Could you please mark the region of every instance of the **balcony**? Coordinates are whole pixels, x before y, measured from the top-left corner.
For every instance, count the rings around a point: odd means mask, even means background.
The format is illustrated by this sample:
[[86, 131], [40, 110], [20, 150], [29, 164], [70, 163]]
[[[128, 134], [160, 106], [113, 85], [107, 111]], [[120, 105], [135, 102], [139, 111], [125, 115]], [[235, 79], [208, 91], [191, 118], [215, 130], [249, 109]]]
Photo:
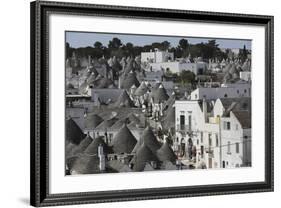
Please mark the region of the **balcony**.
[[189, 125], [184, 125], [178, 124], [176, 130], [177, 131], [182, 133], [191, 132], [191, 126]]

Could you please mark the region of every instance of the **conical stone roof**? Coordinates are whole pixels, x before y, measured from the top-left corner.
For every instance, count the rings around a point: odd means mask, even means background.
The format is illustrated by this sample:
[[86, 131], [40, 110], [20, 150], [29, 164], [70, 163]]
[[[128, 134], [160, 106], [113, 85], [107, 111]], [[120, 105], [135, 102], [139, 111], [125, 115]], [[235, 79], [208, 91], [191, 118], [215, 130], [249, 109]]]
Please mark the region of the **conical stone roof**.
[[143, 142], [153, 153], [157, 153], [156, 152], [161, 146], [161, 145], [155, 136], [150, 126], [148, 126], [143, 132], [142, 139], [143, 137]]
[[114, 85], [114, 83], [112, 82], [113, 81], [105, 77], [102, 77], [102, 78], [95, 81], [94, 83], [96, 88], [100, 89], [107, 88], [112, 85]]
[[141, 137], [137, 142], [131, 153], [133, 153], [133, 154], [137, 152], [139, 150], [143, 143], [143, 137]]
[[157, 149], [157, 157], [160, 161], [164, 162], [165, 161], [175, 162], [177, 157], [176, 156], [171, 148], [167, 142], [165, 142], [161, 147], [158, 151]]
[[125, 153], [131, 153], [131, 152], [136, 144], [137, 142], [136, 138], [134, 136], [128, 128], [126, 124], [123, 125], [123, 126], [114, 137], [113, 140], [113, 148], [114, 152], [118, 154]]
[[116, 121], [117, 123], [118, 119], [114, 117], [115, 118], [107, 119], [109, 120], [104, 120], [101, 124], [96, 127], [96, 129], [100, 130], [105, 131], [115, 124]]
[[101, 137], [94, 138], [90, 145], [87, 145], [89, 146], [85, 149], [84, 153], [91, 155], [98, 154], [98, 149], [99, 145], [102, 145], [104, 149], [103, 148], [104, 152], [105, 153], [106, 153], [108, 149], [108, 148], [103, 139], [103, 136], [99, 136]]
[[133, 170], [136, 171], [143, 171], [146, 165], [146, 163], [150, 163], [151, 161], [156, 162], [158, 162], [158, 160], [157, 158], [149, 148], [144, 144], [141, 145], [141, 146], [134, 157], [133, 158], [131, 163], [133, 163]]
[[70, 142], [67, 144], [66, 145], [65, 150], [65, 154], [66, 158], [68, 158], [73, 155], [71, 153], [73, 149], [77, 147], [77, 145]]
[[128, 118], [130, 123], [135, 122], [136, 123], [140, 123], [140, 119], [133, 113], [130, 113], [128, 117], [126, 118]]
[[134, 71], [134, 60], [133, 59], [129, 59], [124, 69], [124, 74], [127, 74]]
[[132, 73], [125, 74], [122, 81], [121, 86], [121, 88], [125, 89], [129, 89], [132, 87], [130, 86], [136, 85], [134, 86], [139, 87], [140, 84], [137, 78], [135, 73], [134, 72], [130, 72]]
[[232, 66], [232, 64], [228, 64], [224, 67], [223, 72], [224, 73], [230, 72], [229, 71]]
[[165, 104], [165, 108], [170, 108], [175, 104], [176, 96], [174, 92], [173, 92]]
[[85, 119], [85, 128], [89, 129], [93, 129], [97, 127], [99, 124], [103, 122], [103, 120], [99, 115], [95, 114], [88, 114], [86, 118]]
[[167, 114], [162, 123], [162, 124], [164, 128], [164, 129], [168, 129], [172, 127], [175, 127], [175, 107], [171, 107], [167, 109], [169, 110], [168, 111]]
[[136, 96], [141, 96], [145, 94], [148, 90], [148, 88], [146, 84], [144, 83], [146, 82], [142, 82], [139, 87], [138, 87], [134, 93]]
[[78, 157], [74, 160], [70, 171], [72, 175], [73, 174], [87, 174], [100, 173], [99, 164], [99, 160], [98, 156], [94, 155], [85, 155]]
[[153, 86], [151, 90], [152, 94], [158, 89], [161, 84], [161, 82], [156, 82], [154, 86]]
[[85, 135], [80, 128], [75, 122], [72, 118], [66, 120], [66, 140], [67, 140], [72, 143], [77, 145], [84, 139]]
[[118, 98], [114, 105], [116, 107], [134, 107], [134, 103], [133, 102], [129, 96], [126, 90], [123, 90], [123, 91]]
[[166, 99], [167, 101], [169, 97], [165, 89], [162, 84], [158, 87], [159, 88], [155, 90], [152, 95], [153, 99], [155, 103], [162, 102], [166, 101]]
[[93, 139], [89, 136], [91, 135], [87, 135], [80, 143], [80, 144], [72, 149], [71, 154], [74, 156], [78, 154], [83, 153], [86, 149], [93, 141]]

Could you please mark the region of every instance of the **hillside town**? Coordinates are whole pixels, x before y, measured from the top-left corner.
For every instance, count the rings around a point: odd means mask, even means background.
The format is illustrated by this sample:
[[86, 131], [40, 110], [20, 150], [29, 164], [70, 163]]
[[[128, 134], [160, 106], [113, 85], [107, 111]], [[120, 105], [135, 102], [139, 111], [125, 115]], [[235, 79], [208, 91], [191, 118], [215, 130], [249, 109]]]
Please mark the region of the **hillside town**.
[[65, 71], [66, 81], [65, 95], [66, 117], [65, 125], [66, 131], [65, 153], [66, 159], [66, 175], [85, 174], [171, 170], [230, 168], [251, 167], [251, 50], [241, 57], [241, 53], [246, 52], [243, 46], [239, 49], [220, 49], [228, 54], [226, 58], [215, 57], [207, 59], [200, 56], [195, 57], [188, 53], [180, 57], [168, 49], [155, 48], [136, 54], [121, 57], [115, 54], [95, 56], [86, 54], [82, 55], [75, 50], [67, 51], [71, 54], [66, 57]]

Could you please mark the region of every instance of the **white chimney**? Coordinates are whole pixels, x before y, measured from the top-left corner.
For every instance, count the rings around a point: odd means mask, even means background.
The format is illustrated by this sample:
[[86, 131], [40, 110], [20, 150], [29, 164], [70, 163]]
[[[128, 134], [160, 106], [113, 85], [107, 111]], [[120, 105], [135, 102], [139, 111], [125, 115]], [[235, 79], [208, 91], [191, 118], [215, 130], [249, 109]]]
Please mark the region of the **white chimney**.
[[98, 151], [99, 163], [99, 167], [100, 171], [104, 171], [105, 169], [105, 158], [103, 150], [103, 146], [100, 144], [98, 147]]
[[99, 167], [100, 171], [105, 171], [105, 156], [104, 155], [99, 157], [100, 162], [99, 163]]
[[118, 81], [118, 88], [121, 89], [121, 79], [119, 74]]
[[98, 147], [98, 155], [99, 157], [103, 155], [104, 155], [103, 150], [103, 146], [100, 144]]

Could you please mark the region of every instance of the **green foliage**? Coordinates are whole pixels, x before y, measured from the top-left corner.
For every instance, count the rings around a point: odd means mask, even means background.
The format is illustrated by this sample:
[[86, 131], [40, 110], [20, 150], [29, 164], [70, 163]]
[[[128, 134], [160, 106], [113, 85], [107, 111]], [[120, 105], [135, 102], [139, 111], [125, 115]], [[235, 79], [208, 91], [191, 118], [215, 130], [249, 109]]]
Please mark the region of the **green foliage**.
[[[206, 43], [192, 44], [188, 43], [188, 39], [180, 39], [178, 45], [175, 47], [171, 47], [170, 41], [156, 42], [149, 45], [141, 46], [135, 46], [130, 42], [123, 44], [119, 38], [115, 37], [111, 40], [110, 40], [107, 46], [98, 41], [94, 42], [92, 46], [85, 47], [75, 48], [70, 47], [69, 43], [66, 43], [66, 58], [71, 57], [74, 50], [79, 57], [84, 57], [90, 55], [93, 57], [99, 58], [103, 56], [107, 58], [114, 56], [120, 58], [124, 56], [130, 56], [134, 57], [139, 55], [143, 52], [148, 52], [157, 48], [160, 50], [168, 50], [174, 53], [175, 58], [179, 58], [191, 56], [191, 62], [195, 58], [199, 56], [206, 60], [210, 58], [217, 58], [220, 60], [227, 58], [228, 54], [221, 51], [217, 44], [215, 40], [211, 40]], [[240, 53], [240, 58], [244, 60], [250, 52], [244, 48]]]
[[239, 51], [238, 58], [241, 59], [241, 60], [243, 64], [246, 60], [248, 56], [248, 54], [249, 54], [251, 53], [247, 50], [245, 44], [242, 50], [241, 48]]
[[186, 84], [188, 83], [193, 84], [195, 81], [195, 77], [196, 77], [194, 73], [190, 71], [183, 71], [178, 75], [176, 77], [176, 83]]
[[122, 44], [121, 40], [115, 37], [110, 41], [109, 40], [108, 48], [115, 49], [119, 49]]

